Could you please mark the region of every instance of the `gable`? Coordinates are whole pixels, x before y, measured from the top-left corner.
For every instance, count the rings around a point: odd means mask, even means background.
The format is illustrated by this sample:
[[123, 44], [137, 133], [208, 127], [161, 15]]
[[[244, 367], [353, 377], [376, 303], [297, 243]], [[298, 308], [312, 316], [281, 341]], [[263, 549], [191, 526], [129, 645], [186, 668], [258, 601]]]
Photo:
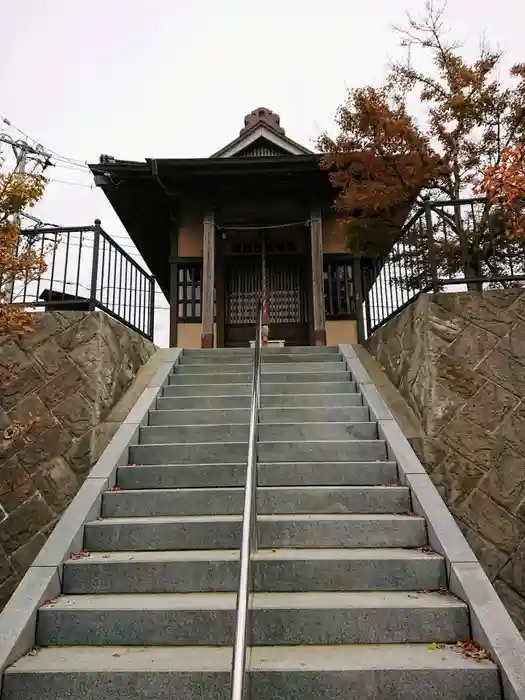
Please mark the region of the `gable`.
[[303, 155], [311, 155], [312, 152], [286, 136], [284, 129], [280, 125], [279, 116], [264, 108], [259, 108], [245, 117], [245, 126], [241, 131], [239, 136], [211, 156], [223, 158], [238, 157], [257, 157]]
[[236, 153], [234, 157], [239, 157], [243, 158], [248, 157], [259, 157], [282, 156], [290, 155], [290, 152], [266, 139], [263, 137], [259, 137], [256, 141], [246, 146]]

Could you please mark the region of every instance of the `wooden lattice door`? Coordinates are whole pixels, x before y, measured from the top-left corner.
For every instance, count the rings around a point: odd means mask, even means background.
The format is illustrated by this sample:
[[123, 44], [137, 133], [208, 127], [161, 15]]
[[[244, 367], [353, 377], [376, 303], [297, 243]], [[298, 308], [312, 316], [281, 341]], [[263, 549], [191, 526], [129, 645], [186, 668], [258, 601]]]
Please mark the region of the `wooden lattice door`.
[[[308, 345], [308, 320], [304, 260], [302, 256], [270, 256], [266, 259], [266, 291], [268, 312], [270, 323], [270, 339], [283, 340], [289, 345]], [[246, 346], [254, 337], [256, 318], [256, 303], [262, 292], [262, 265], [260, 256], [241, 256], [230, 258], [227, 263], [225, 285], [225, 345], [230, 346]]]

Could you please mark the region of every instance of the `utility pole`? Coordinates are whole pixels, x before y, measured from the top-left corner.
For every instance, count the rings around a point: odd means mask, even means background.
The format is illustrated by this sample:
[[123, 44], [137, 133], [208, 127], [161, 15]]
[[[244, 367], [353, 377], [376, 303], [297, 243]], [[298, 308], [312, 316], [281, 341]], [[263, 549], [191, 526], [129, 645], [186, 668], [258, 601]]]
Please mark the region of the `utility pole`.
[[[51, 155], [44, 151], [43, 147], [38, 144], [33, 147], [26, 141], [20, 140], [14, 141], [8, 134], [0, 133], [0, 143], [5, 143], [11, 145], [15, 157], [16, 163], [14, 173], [25, 175], [27, 162], [29, 157], [41, 164], [44, 171], [51, 163]], [[3, 291], [8, 302], [12, 301], [14, 289], [14, 278], [11, 277], [4, 281], [0, 279], [0, 290], [3, 285]], [[14, 222], [20, 232], [22, 225], [21, 213], [16, 213], [13, 217]]]
[[[27, 155], [27, 150], [20, 144], [12, 144], [12, 148], [16, 159], [16, 164], [14, 172], [18, 174], [25, 174], [26, 169]], [[20, 231], [21, 230], [22, 222], [20, 213], [16, 213], [14, 216], [15, 223]]]

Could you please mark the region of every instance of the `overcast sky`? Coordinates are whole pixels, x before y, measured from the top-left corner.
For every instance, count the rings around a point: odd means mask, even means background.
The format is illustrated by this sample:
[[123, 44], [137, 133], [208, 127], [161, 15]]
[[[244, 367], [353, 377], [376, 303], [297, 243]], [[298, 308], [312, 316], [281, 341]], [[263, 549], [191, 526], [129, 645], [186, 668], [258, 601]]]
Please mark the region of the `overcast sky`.
[[[403, 24], [406, 9], [416, 14], [423, 9], [423, 0], [99, 0], [0, 0], [0, 67], [0, 114], [49, 149], [81, 162], [97, 161], [102, 152], [124, 159], [207, 156], [238, 135], [245, 114], [261, 105], [278, 112], [288, 135], [309, 147], [321, 131], [332, 127], [335, 108], [344, 99], [346, 87], [380, 83], [390, 60], [398, 55], [398, 41], [390, 25]], [[482, 35], [507, 52], [509, 62], [525, 61], [525, 3], [521, 0], [449, 0], [447, 20], [455, 37], [465, 41], [468, 53], [474, 52]], [[107, 232], [117, 237], [128, 235], [101, 192], [92, 188], [89, 172], [70, 164], [54, 168], [45, 198], [35, 211], [42, 220], [61, 225], [85, 225], [100, 217]], [[167, 345], [167, 311], [157, 310], [156, 343]], [[167, 307], [165, 299], [158, 293], [157, 306]], [[132, 252], [133, 246], [125, 238], [117, 238]]]

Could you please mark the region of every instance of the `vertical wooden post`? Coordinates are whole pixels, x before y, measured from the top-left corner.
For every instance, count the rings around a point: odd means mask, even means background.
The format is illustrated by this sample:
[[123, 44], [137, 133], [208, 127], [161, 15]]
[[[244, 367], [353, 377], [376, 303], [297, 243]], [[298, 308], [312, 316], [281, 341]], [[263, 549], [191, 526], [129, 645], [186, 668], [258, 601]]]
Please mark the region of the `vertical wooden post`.
[[213, 213], [208, 213], [204, 215], [203, 226], [203, 264], [202, 287], [202, 315], [201, 348], [214, 348], [214, 302], [215, 280], [215, 221]]
[[323, 278], [323, 252], [322, 229], [322, 219], [320, 210], [314, 210], [311, 214], [311, 221], [310, 225], [311, 239], [312, 273], [312, 287], [314, 332], [315, 344], [318, 346], [326, 345], [326, 328]]
[[178, 275], [178, 252], [179, 248], [178, 243], [179, 237], [178, 218], [172, 215], [171, 217], [170, 234], [170, 292], [169, 300], [170, 306], [169, 339], [169, 343], [170, 347], [177, 347], [178, 339], [178, 331], [177, 327], [178, 321], [179, 292]]

